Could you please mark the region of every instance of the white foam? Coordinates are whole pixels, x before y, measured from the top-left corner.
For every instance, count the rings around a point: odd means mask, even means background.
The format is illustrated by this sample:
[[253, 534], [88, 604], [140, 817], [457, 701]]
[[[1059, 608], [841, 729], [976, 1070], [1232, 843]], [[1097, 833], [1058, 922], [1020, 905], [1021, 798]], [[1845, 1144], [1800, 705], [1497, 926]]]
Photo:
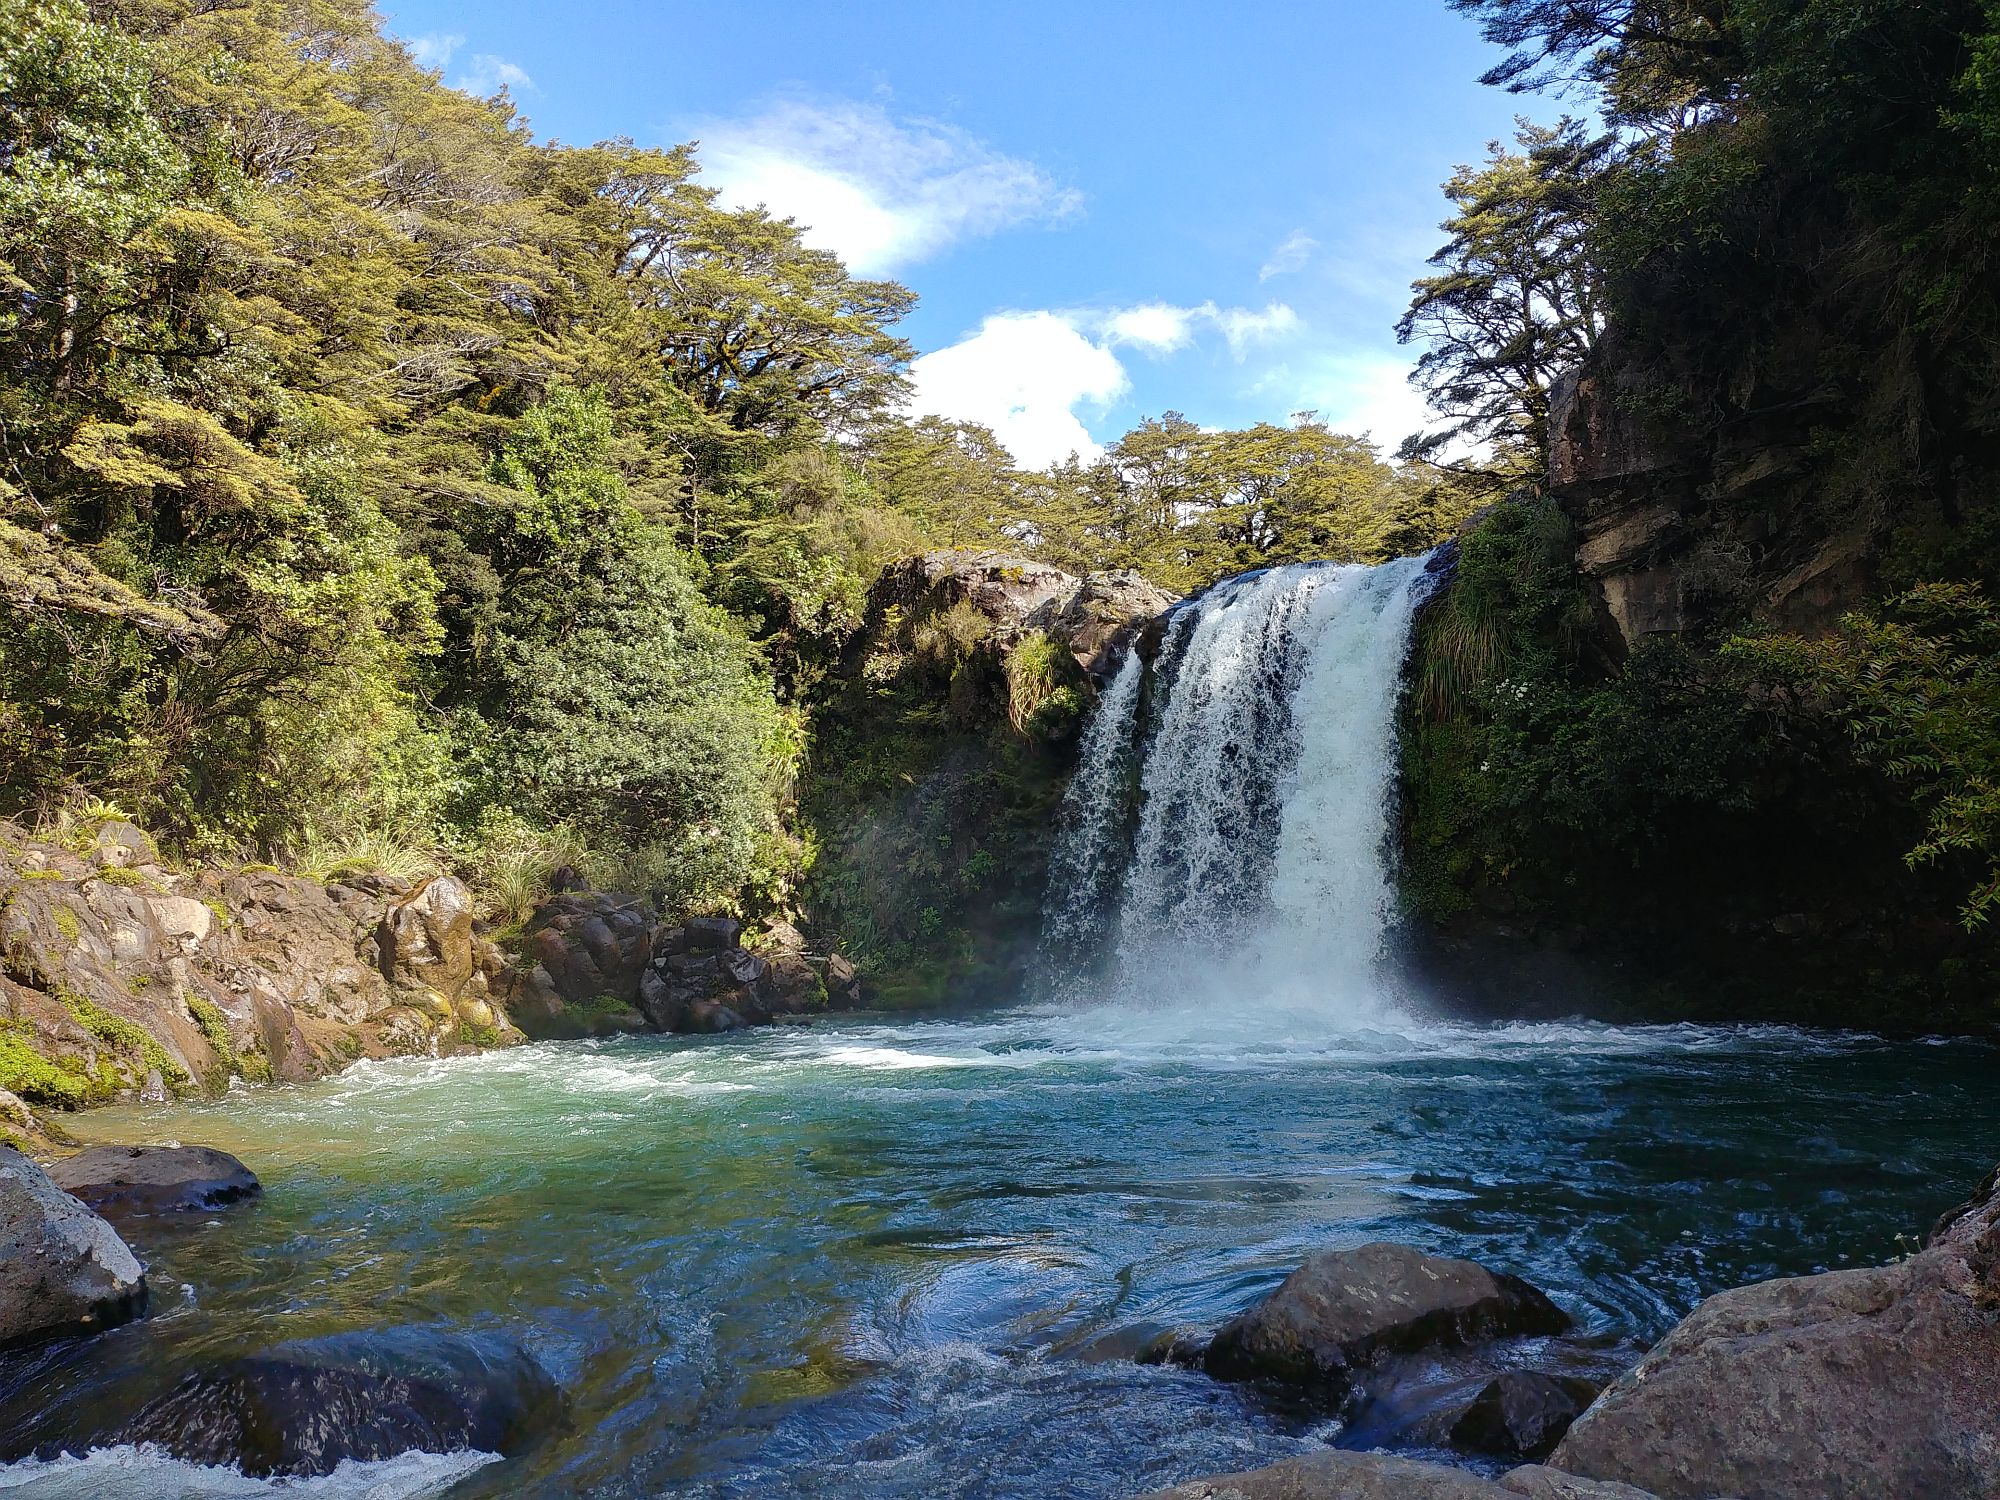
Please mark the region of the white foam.
[[424, 1500], [440, 1496], [468, 1474], [500, 1460], [498, 1455], [475, 1451], [441, 1454], [410, 1452], [375, 1462], [343, 1461], [328, 1475], [306, 1478], [253, 1479], [233, 1468], [204, 1466], [176, 1460], [155, 1447], [125, 1445], [47, 1460], [32, 1459], [0, 1466], [0, 1494], [11, 1500], [248, 1500], [252, 1497], [282, 1496], [292, 1500]]

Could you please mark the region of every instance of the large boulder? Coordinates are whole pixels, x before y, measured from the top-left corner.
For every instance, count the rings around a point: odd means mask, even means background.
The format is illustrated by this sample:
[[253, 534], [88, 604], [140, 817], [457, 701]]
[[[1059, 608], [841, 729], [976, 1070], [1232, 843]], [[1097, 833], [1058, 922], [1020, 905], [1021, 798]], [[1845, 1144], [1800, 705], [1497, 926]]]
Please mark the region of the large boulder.
[[1207, 1350], [1205, 1366], [1212, 1375], [1229, 1380], [1267, 1379], [1305, 1387], [1335, 1406], [1344, 1403], [1355, 1390], [1358, 1373], [1379, 1358], [1503, 1337], [1556, 1335], [1570, 1327], [1570, 1319], [1545, 1294], [1521, 1279], [1464, 1260], [1436, 1257], [1399, 1244], [1376, 1243], [1314, 1256], [1264, 1300], [1221, 1328]]
[[342, 1460], [373, 1461], [410, 1451], [441, 1453], [474, 1450], [513, 1456], [527, 1449], [559, 1422], [562, 1404], [558, 1388], [538, 1363], [514, 1342], [489, 1336], [449, 1334], [426, 1328], [394, 1328], [298, 1341], [192, 1372], [111, 1435], [116, 1443], [153, 1443], [186, 1462], [238, 1468], [250, 1476], [315, 1476], [330, 1473]]
[[377, 938], [380, 965], [385, 979], [399, 990], [429, 991], [455, 1000], [478, 968], [473, 946], [475, 906], [470, 890], [455, 877], [441, 876], [426, 880], [387, 909], [378, 927]]
[[1629, 1482], [1673, 1500], [1729, 1493], [1769, 1500], [1989, 1500], [2000, 1495], [2000, 1198], [1991, 1178], [1973, 1200], [1944, 1218], [1921, 1253], [1899, 1264], [1755, 1284], [1711, 1297], [1576, 1421], [1549, 1462], [1578, 1475]]
[[52, 1181], [97, 1212], [117, 1216], [211, 1211], [262, 1193], [259, 1181], [238, 1159], [224, 1152], [203, 1146], [112, 1146], [95, 1147], [54, 1162], [47, 1171]]
[[0, 1348], [101, 1331], [139, 1315], [148, 1296], [142, 1267], [108, 1222], [56, 1185], [40, 1168], [12, 1148], [0, 1148]]

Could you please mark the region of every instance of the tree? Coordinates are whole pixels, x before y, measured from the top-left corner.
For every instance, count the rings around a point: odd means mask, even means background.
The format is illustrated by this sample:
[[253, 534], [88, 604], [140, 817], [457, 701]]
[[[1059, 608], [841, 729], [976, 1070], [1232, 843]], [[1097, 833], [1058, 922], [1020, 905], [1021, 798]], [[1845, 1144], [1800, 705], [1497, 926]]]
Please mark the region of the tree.
[[1449, 425], [1405, 451], [1416, 458], [1463, 440], [1492, 445], [1504, 457], [1536, 461], [1547, 450], [1549, 389], [1557, 375], [1580, 364], [1601, 329], [1603, 316], [1589, 249], [1595, 195], [1616, 147], [1611, 137], [1591, 137], [1579, 121], [1566, 120], [1551, 129], [1520, 123], [1515, 154], [1492, 142], [1484, 168], [1461, 167], [1444, 188], [1456, 211], [1442, 226], [1452, 237], [1429, 261], [1440, 273], [1414, 283], [1414, 299], [1397, 328], [1399, 341], [1426, 345], [1412, 378]]

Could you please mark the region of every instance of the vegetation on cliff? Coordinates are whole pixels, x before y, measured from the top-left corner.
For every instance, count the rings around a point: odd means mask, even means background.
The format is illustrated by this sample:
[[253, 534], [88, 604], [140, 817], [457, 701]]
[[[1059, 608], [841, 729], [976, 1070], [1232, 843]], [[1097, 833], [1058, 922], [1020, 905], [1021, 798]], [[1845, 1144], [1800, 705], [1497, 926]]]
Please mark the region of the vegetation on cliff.
[[2000, 293], [1986, 271], [2000, 238], [1992, 116], [2000, 17], [1983, 4], [1542, 5], [1538, 0], [1453, 0], [1514, 53], [1488, 79], [1517, 89], [1579, 87], [1603, 112], [1599, 138], [1568, 119], [1451, 184], [1460, 215], [1405, 328], [1429, 340], [1425, 378], [1458, 427], [1494, 443], [1494, 489], [1515, 492], [1465, 538], [1456, 585], [1423, 623], [1406, 746], [1413, 900], [1420, 911], [1460, 934], [1496, 929], [1608, 952], [1637, 950], [1682, 988], [1678, 1008], [1932, 1024], [1992, 1018], [1995, 745], [1990, 591], [1995, 582]]

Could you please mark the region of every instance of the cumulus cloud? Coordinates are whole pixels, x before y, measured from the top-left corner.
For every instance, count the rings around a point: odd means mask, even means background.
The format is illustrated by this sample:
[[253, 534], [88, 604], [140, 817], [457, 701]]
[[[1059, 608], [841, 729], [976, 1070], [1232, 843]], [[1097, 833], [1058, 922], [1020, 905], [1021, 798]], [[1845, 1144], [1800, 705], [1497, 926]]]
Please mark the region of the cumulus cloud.
[[1204, 330], [1219, 332], [1239, 360], [1253, 344], [1281, 337], [1303, 325], [1291, 308], [1275, 302], [1263, 309], [1224, 308], [1211, 301], [1189, 307], [1154, 301], [1122, 308], [1004, 312], [987, 317], [977, 332], [944, 349], [923, 356], [913, 363], [911, 412], [977, 422], [991, 427], [1021, 466], [1042, 468], [1075, 454], [1088, 461], [1104, 451], [1091, 437], [1078, 408], [1105, 407], [1128, 392], [1132, 384], [1118, 351], [1129, 348], [1159, 357], [1193, 345]]
[[1074, 454], [1088, 461], [1102, 453], [1075, 410], [1085, 404], [1106, 405], [1126, 392], [1130, 381], [1115, 353], [1084, 335], [1070, 319], [1049, 311], [999, 313], [986, 318], [977, 332], [956, 344], [918, 358], [911, 367], [911, 413], [978, 422], [990, 427], [1021, 466], [1042, 469]]
[[473, 55], [463, 69], [450, 80], [450, 86], [463, 92], [483, 98], [496, 94], [503, 88], [517, 93], [534, 89], [532, 78], [519, 66], [501, 57], [484, 53]]
[[719, 188], [726, 206], [762, 206], [805, 225], [807, 242], [837, 252], [857, 273], [880, 274], [925, 259], [957, 241], [989, 234], [1017, 223], [1058, 218], [1075, 210], [1081, 200], [1027, 162], [1004, 155], [955, 127], [922, 120], [896, 120], [877, 104], [792, 99], [748, 119], [712, 121], [697, 126], [705, 181]]
[[1303, 326], [1296, 313], [1287, 305], [1274, 302], [1261, 309], [1222, 307], [1211, 300], [1191, 307], [1152, 302], [1128, 308], [1072, 315], [1088, 326], [1097, 329], [1109, 344], [1131, 344], [1154, 354], [1172, 353], [1191, 344], [1202, 327], [1211, 327], [1221, 332], [1231, 351], [1240, 361], [1254, 345], [1282, 338]]
[[428, 69], [441, 69], [447, 66], [454, 55], [464, 45], [466, 38], [462, 33], [448, 34], [427, 34], [407, 39], [405, 44], [414, 60], [422, 67]]
[[1300, 228], [1292, 232], [1275, 248], [1259, 272], [1260, 281], [1267, 280], [1274, 276], [1299, 272], [1309, 262], [1320, 242]]

